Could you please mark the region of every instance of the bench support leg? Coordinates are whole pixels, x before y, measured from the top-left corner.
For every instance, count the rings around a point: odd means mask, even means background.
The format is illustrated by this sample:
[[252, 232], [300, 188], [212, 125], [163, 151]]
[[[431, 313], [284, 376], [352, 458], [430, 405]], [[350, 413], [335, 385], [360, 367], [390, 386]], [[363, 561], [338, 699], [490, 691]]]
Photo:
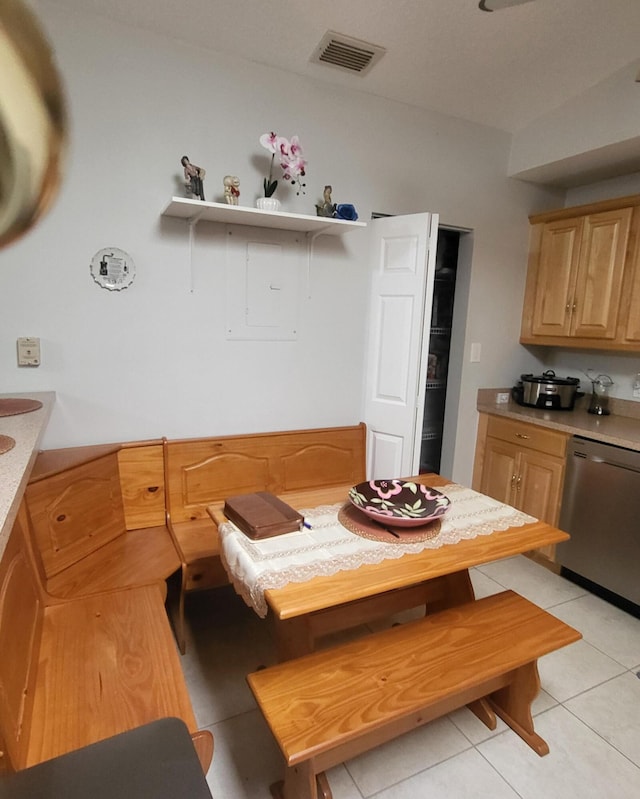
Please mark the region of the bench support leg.
[[332, 794], [324, 772], [322, 772], [316, 776], [313, 770], [311, 762], [307, 761], [296, 766], [287, 768], [284, 781], [280, 781], [271, 785], [270, 790], [273, 799], [332, 799]]
[[536, 660], [518, 669], [513, 672], [510, 684], [492, 694], [489, 701], [496, 714], [540, 756], [548, 755], [549, 749], [548, 744], [535, 732], [531, 712], [531, 704], [540, 691], [540, 683]]
[[214, 746], [214, 741], [212, 733], [207, 730], [198, 730], [190, 735], [204, 774], [206, 776], [212, 761]]
[[456, 607], [465, 604], [474, 600], [475, 596], [468, 569], [446, 575], [431, 581], [442, 585], [440, 597], [427, 602], [426, 611], [427, 615], [433, 614], [452, 607]]
[[470, 703], [467, 705], [468, 709], [476, 715], [479, 720], [483, 722], [488, 729], [495, 730], [497, 725], [496, 715], [490, 703], [486, 698], [483, 698]]

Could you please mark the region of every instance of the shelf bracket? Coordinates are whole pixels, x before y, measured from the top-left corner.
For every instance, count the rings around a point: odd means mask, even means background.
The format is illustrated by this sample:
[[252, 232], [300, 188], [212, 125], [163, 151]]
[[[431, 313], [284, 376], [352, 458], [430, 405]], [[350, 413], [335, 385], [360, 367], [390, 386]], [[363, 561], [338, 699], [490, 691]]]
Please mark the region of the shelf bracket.
[[312, 292], [311, 291], [311, 266], [314, 246], [316, 238], [323, 234], [329, 226], [327, 226], [314, 231], [308, 231], [305, 235], [307, 243], [307, 273], [306, 277], [307, 287], [307, 299], [311, 299]]
[[193, 257], [194, 253], [195, 231], [196, 227], [202, 216], [203, 211], [199, 211], [199, 212], [187, 220], [189, 229], [189, 251], [190, 273], [189, 289], [190, 293], [194, 293], [194, 278]]

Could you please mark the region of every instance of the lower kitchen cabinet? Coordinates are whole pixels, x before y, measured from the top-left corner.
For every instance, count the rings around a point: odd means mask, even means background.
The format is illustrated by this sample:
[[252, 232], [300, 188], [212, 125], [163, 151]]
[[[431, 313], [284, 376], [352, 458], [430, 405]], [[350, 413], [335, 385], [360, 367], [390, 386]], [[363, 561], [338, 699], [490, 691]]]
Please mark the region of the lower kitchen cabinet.
[[[474, 477], [474, 488], [554, 526], [558, 524], [564, 477], [567, 434], [502, 417], [481, 414]], [[553, 562], [556, 548], [552, 545], [536, 551], [539, 555]]]

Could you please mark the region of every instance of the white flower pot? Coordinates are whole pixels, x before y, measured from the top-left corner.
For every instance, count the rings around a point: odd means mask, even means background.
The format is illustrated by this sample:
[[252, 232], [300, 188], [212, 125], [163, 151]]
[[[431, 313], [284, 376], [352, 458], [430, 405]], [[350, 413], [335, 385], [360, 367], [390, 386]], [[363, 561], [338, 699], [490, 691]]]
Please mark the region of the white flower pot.
[[271, 197], [262, 197], [257, 199], [257, 208], [263, 210], [272, 212], [280, 210], [280, 202], [277, 198]]

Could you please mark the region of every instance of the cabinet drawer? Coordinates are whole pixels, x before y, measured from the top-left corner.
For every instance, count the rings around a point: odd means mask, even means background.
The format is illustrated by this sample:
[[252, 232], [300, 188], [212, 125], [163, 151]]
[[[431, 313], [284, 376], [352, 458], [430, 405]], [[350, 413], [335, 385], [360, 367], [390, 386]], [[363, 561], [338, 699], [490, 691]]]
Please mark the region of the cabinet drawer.
[[548, 429], [538, 426], [501, 417], [489, 416], [487, 435], [505, 441], [562, 458], [565, 456], [568, 434]]

